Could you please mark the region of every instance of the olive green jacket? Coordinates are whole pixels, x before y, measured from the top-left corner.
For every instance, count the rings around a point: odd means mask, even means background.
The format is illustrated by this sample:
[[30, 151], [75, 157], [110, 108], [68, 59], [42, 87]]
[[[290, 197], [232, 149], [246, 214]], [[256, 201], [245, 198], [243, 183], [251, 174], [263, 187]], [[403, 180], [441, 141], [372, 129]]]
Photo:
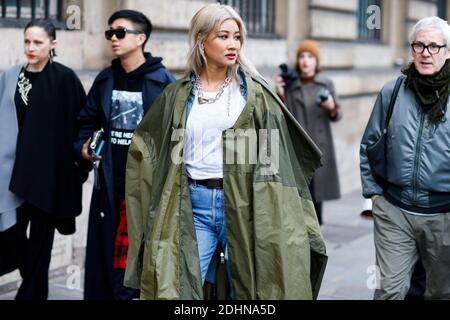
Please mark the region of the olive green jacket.
[[[320, 152], [282, 103], [262, 79], [241, 68], [241, 74], [247, 86], [247, 104], [233, 128], [246, 130], [244, 135], [223, 132], [224, 157], [224, 198], [228, 252], [236, 299], [313, 299], [317, 297], [327, 259], [325, 247], [307, 185], [320, 163]], [[187, 76], [168, 86], [148, 112], [135, 133], [129, 151], [126, 175], [127, 217], [129, 232], [129, 244], [125, 286], [141, 289], [141, 299], [203, 299], [203, 295], [197, 245], [187, 178], [182, 158], [187, 101], [192, 88], [191, 77]], [[256, 145], [258, 152], [257, 161], [237, 161], [246, 151]], [[233, 148], [234, 142], [244, 144], [250, 137], [257, 138], [245, 148]], [[270, 155], [279, 153], [279, 161], [268, 161], [264, 154]], [[263, 138], [264, 129], [268, 130], [269, 143]], [[230, 156], [236, 156], [235, 161], [229, 161]]]

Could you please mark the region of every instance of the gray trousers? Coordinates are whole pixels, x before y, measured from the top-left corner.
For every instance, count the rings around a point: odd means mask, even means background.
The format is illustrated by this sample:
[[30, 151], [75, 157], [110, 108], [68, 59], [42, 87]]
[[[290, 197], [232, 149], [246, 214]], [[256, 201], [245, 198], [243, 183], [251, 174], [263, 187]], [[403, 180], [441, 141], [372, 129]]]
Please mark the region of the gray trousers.
[[426, 273], [426, 284], [425, 299], [450, 299], [450, 212], [434, 216], [418, 216], [404, 213], [397, 207], [388, 202], [384, 197], [377, 197], [373, 204], [374, 224], [374, 238], [377, 264], [380, 272], [380, 288], [375, 291], [374, 299], [380, 300], [393, 299], [404, 299], [409, 289], [411, 277], [415, 263], [421, 257]]

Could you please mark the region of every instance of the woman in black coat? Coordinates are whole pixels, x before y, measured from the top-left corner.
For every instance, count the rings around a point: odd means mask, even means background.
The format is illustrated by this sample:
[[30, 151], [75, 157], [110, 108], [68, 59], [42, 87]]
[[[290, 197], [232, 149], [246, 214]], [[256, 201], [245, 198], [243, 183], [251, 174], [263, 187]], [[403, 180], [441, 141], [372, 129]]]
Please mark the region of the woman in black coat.
[[[56, 42], [55, 26], [50, 22], [45, 20], [33, 20], [24, 29], [24, 49], [27, 61], [26, 65], [13, 67], [5, 73], [4, 78], [10, 81], [2, 81], [2, 112], [10, 113], [17, 122], [12, 129], [1, 134], [9, 135], [17, 141], [11, 150], [10, 164], [11, 172], [8, 192], [21, 199], [21, 205], [16, 207], [17, 224], [7, 231], [13, 240], [15, 256], [9, 259], [16, 259], [23, 280], [15, 299], [22, 300], [46, 300], [48, 296], [48, 274], [55, 229], [62, 234], [68, 235], [75, 233], [75, 217], [81, 213], [82, 178], [72, 151], [72, 143], [77, 132], [76, 118], [86, 99], [85, 93], [80, 81], [72, 70], [54, 61]], [[27, 227], [31, 228], [27, 237]]]
[[320, 51], [318, 42], [310, 40], [302, 41], [297, 50], [297, 57], [296, 70], [299, 76], [288, 78], [280, 75], [275, 77], [275, 81], [277, 93], [285, 102], [287, 107], [317, 145], [323, 154], [322, 160], [323, 166], [317, 170], [311, 183], [310, 188], [319, 223], [322, 224], [322, 201], [337, 199], [340, 197], [340, 188], [331, 128], [330, 123], [338, 121], [342, 118], [342, 113], [336, 98], [334, 86], [331, 80], [326, 78], [319, 74]]

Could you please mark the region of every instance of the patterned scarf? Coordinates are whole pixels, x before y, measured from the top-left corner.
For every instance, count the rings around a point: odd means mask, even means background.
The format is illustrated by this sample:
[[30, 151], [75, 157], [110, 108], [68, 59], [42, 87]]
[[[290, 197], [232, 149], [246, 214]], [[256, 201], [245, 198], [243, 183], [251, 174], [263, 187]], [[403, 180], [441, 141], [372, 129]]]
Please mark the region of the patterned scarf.
[[414, 63], [412, 63], [401, 72], [407, 76], [406, 83], [406, 87], [412, 89], [423, 111], [429, 118], [431, 122], [436, 123], [445, 121], [445, 115], [447, 108], [447, 104], [450, 91], [450, 60], [447, 60], [442, 69], [436, 74], [432, 76], [422, 76], [416, 69]]

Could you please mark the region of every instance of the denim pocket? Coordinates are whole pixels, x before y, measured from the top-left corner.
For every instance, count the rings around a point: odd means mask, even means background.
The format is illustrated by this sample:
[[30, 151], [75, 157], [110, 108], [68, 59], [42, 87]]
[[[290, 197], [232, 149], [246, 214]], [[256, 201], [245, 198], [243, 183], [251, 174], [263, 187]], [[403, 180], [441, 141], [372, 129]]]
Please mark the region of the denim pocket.
[[194, 206], [200, 202], [198, 201], [204, 201], [205, 199], [209, 199], [209, 192], [210, 190], [203, 186], [197, 184], [191, 183], [190, 182], [189, 187], [192, 205]]
[[196, 198], [198, 198], [198, 192], [199, 194], [198, 185], [193, 184], [189, 184], [189, 188], [191, 199]]

